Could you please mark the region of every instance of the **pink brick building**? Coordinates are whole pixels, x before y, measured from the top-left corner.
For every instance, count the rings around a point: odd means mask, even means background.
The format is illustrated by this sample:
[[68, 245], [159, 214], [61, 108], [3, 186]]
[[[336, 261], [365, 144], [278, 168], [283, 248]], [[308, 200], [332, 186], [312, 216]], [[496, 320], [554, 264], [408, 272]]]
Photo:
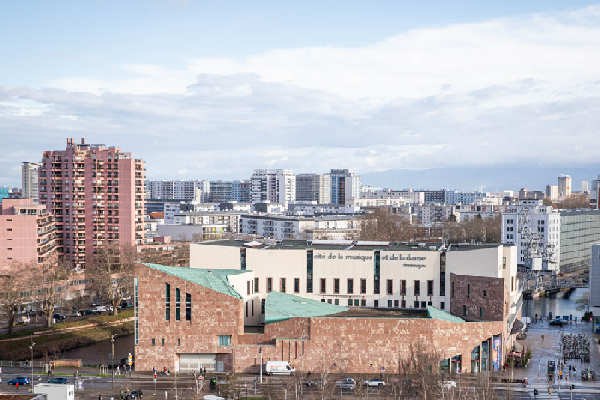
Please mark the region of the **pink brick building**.
[[79, 144], [68, 138], [65, 150], [45, 151], [39, 171], [39, 200], [55, 216], [59, 249], [60, 253], [77, 269], [84, 269], [86, 261], [96, 249], [107, 244], [118, 244], [123, 247], [143, 243], [144, 187], [144, 164], [142, 160], [134, 159], [130, 153], [122, 152], [119, 148], [96, 144], [86, 144], [83, 138]]
[[13, 263], [43, 263], [55, 253], [55, 225], [52, 217], [47, 211], [45, 206], [36, 204], [30, 199], [3, 199], [1, 203], [0, 226], [0, 269], [9, 269]]

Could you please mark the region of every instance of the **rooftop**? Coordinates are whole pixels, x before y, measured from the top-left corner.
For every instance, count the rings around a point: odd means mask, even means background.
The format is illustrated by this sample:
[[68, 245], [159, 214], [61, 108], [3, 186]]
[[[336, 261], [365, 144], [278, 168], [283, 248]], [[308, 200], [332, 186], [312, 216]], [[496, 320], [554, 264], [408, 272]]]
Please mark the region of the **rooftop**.
[[230, 275], [235, 275], [247, 272], [247, 271], [231, 269], [203, 269], [184, 267], [177, 267], [167, 266], [159, 264], [145, 263], [144, 265], [148, 267], [196, 284], [206, 287], [217, 292], [241, 299], [241, 295], [232, 287], [227, 278]]
[[[288, 240], [278, 241], [272, 240], [256, 239], [250, 242], [242, 240], [226, 239], [224, 240], [212, 240], [199, 242], [199, 244], [206, 245], [212, 245], [254, 248], [292, 250], [310, 249], [321, 250], [356, 250], [369, 251], [373, 250], [394, 251], [436, 251], [441, 247], [441, 243], [432, 244], [399, 242], [377, 241], [328, 240]], [[453, 244], [449, 246], [449, 251], [482, 249], [483, 248], [495, 248], [501, 245], [494, 243], [485, 243], [483, 244]]]

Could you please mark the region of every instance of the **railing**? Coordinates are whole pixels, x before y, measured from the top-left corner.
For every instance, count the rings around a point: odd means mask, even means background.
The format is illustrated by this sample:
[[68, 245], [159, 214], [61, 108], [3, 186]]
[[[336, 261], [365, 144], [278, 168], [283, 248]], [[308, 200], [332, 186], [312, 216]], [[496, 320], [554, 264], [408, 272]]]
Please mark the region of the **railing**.
[[[0, 360], [0, 367], [21, 368], [31, 368], [31, 361], [18, 361]], [[33, 363], [33, 367], [36, 368], [44, 368], [46, 363], [44, 361], [34, 360]]]

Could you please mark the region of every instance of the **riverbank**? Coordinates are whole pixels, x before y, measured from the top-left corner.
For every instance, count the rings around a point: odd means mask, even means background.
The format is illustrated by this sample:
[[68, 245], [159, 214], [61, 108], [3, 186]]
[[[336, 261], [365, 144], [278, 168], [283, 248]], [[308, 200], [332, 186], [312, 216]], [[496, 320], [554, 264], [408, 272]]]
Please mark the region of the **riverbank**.
[[60, 358], [66, 351], [110, 340], [112, 334], [120, 337], [133, 335], [133, 310], [126, 310], [115, 316], [110, 315], [96, 316], [84, 319], [59, 323], [49, 329], [42, 330], [36, 329], [20, 331], [14, 336], [1, 335], [0, 340], [0, 359], [7, 360], [31, 360], [31, 351], [30, 347], [32, 340], [36, 343], [34, 347], [34, 358]]

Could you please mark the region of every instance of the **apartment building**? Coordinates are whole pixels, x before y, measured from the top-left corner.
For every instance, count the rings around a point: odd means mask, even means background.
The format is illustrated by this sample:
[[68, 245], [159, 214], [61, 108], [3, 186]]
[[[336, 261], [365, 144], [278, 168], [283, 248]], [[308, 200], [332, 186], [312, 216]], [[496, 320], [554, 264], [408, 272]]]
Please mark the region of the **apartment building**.
[[146, 195], [148, 199], [157, 200], [178, 200], [182, 201], [187, 200], [192, 200], [196, 197], [198, 189], [208, 197], [209, 185], [208, 181], [188, 180], [154, 180], [146, 182]]
[[351, 215], [324, 215], [311, 217], [275, 215], [243, 214], [240, 220], [240, 233], [278, 240], [295, 239], [356, 239], [360, 234], [361, 222], [358, 217]]
[[56, 246], [55, 233], [55, 226], [53, 218], [48, 212], [45, 206], [37, 204], [31, 199], [3, 199], [1, 203], [0, 226], [0, 268], [10, 268], [11, 264], [16, 263], [26, 264], [31, 263], [40, 264], [45, 262], [55, 254]]
[[360, 176], [355, 172], [348, 169], [331, 169], [330, 173], [329, 173], [331, 189], [331, 203], [338, 205], [351, 205], [360, 198]]
[[35, 162], [23, 162], [21, 169], [22, 193], [22, 197], [31, 199], [35, 202], [39, 201], [38, 174], [40, 164]]
[[262, 203], [267, 202], [281, 204], [286, 207], [288, 203], [295, 201], [296, 191], [296, 181], [295, 176], [290, 170], [276, 169], [256, 169], [252, 175], [251, 180], [251, 188], [250, 199], [252, 203]]
[[59, 250], [75, 269], [85, 268], [86, 260], [90, 258], [99, 247], [109, 244], [117, 244], [121, 246], [129, 246], [143, 243], [144, 235], [144, 183], [145, 175], [144, 162], [116, 147], [99, 144], [86, 144], [83, 138], [80, 143], [76, 143], [71, 139], [67, 139], [66, 150], [45, 151], [39, 171], [39, 185], [40, 201], [55, 218]]

